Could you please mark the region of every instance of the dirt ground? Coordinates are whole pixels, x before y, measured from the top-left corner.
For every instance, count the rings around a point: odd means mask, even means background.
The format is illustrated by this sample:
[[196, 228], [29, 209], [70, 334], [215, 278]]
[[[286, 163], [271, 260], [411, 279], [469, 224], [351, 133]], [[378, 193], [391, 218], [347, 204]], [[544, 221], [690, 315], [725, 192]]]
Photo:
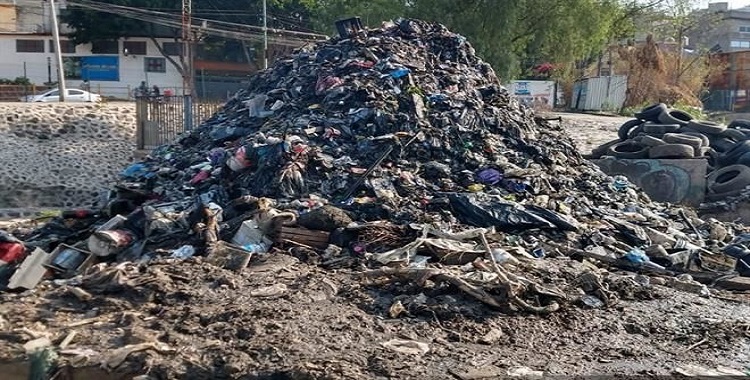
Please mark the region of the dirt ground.
[[[631, 119], [627, 117], [574, 113], [545, 113], [540, 116], [551, 118], [562, 117], [561, 125], [567, 129], [571, 137], [578, 145], [584, 154], [590, 153], [593, 148], [616, 138], [619, 127], [625, 122]], [[556, 120], [551, 123], [561, 123]]]
[[[359, 268], [328, 270], [302, 262], [281, 250], [262, 258], [255, 258], [241, 274], [218, 268], [196, 258], [183, 261], [163, 259], [142, 267], [126, 266], [105, 275], [44, 283], [31, 292], [0, 294], [0, 371], [13, 379], [27, 379], [24, 344], [47, 336], [56, 347], [72, 336], [65, 349], [57, 349], [59, 357], [77, 367], [103, 367], [112, 375], [79, 373], [71, 379], [116, 379], [148, 374], [154, 379], [470, 379], [506, 377], [510, 375], [639, 375], [706, 374], [708, 369], [730, 369], [750, 374], [750, 294], [715, 291], [709, 297], [664, 286], [662, 278], [598, 269], [617, 301], [607, 307], [593, 309], [581, 304], [575, 282], [584, 271], [596, 269], [591, 263], [552, 256], [511, 267], [512, 272], [542, 280], [546, 286], [557, 288], [567, 296], [559, 311], [546, 315], [535, 315], [514, 310], [494, 310], [465, 295], [456, 288], [427, 281], [423, 286], [405, 282], [364, 279]], [[558, 114], [584, 152], [616, 136], [617, 127], [628, 118], [571, 114]], [[92, 295], [82, 299], [73, 295], [77, 286]], [[403, 305], [403, 311], [393, 316], [395, 304]]]
[[[56, 345], [73, 332], [78, 333], [60, 356], [78, 366], [110, 366], [116, 374], [147, 374], [160, 379], [296, 379], [479, 378], [477, 373], [498, 377], [525, 370], [541, 371], [546, 375], [668, 375], [678, 367], [701, 366], [705, 368], [727, 367], [742, 371], [750, 361], [750, 307], [747, 295], [720, 293], [708, 298], [658, 285], [639, 286], [631, 273], [610, 273], [608, 283], [621, 301], [606, 309], [589, 309], [575, 304], [572, 289], [565, 289], [572, 301], [547, 317], [491, 309], [449, 287], [426, 284], [424, 288], [405, 283], [379, 284], [365, 281], [352, 270], [329, 271], [305, 264], [281, 252], [256, 261], [240, 275], [193, 259], [183, 262], [165, 260], [140, 269], [124, 268], [113, 281], [81, 284], [93, 297], [85, 302], [73, 296], [68, 285], [47, 284], [32, 292], [0, 295], [0, 324], [3, 334], [0, 355], [6, 362], [24, 357], [23, 345], [35, 336], [47, 336]], [[564, 258], [553, 258], [515, 269], [543, 276], [553, 286], [569, 282], [588, 265]], [[404, 352], [386, 346], [393, 340], [423, 343], [426, 351]], [[150, 348], [121, 357], [118, 348], [141, 344]], [[399, 300], [407, 310], [393, 319], [388, 309]]]

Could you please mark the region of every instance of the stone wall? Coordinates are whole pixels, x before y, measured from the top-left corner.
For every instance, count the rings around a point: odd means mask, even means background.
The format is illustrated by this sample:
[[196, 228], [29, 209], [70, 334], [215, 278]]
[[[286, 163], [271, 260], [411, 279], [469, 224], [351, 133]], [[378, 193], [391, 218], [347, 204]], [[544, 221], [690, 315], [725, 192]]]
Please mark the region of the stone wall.
[[13, 103], [0, 103], [0, 141], [4, 145], [0, 151], [0, 209], [13, 208], [53, 208], [90, 206], [112, 183], [122, 169], [132, 161], [135, 145], [135, 104], [122, 102], [99, 105], [79, 104]]

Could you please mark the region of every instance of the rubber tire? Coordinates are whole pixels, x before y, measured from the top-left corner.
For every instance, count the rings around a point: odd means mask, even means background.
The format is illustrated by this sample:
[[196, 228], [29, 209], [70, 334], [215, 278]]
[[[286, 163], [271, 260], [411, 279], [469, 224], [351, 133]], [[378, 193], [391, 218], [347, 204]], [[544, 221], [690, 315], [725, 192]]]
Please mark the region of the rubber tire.
[[750, 129], [750, 120], [744, 119], [736, 119], [734, 120], [728, 124], [728, 128], [733, 128], [738, 129], [743, 128]]
[[695, 157], [710, 157], [710, 154], [712, 150], [710, 147], [700, 147], [696, 152]]
[[695, 148], [699, 148], [703, 145], [703, 141], [701, 138], [677, 133], [669, 133], [664, 135], [663, 140], [667, 143], [678, 144], [682, 144], [689, 145]]
[[645, 107], [641, 111], [634, 114], [635, 118], [645, 121], [658, 122], [659, 120], [659, 116], [663, 111], [667, 110], [666, 104], [662, 103], [658, 103]]
[[[617, 157], [615, 158], [630, 159], [636, 159], [647, 158], [648, 154], [649, 148], [631, 141], [624, 141], [613, 145], [607, 151], [607, 155]], [[622, 150], [618, 150], [626, 147], [631, 149]]]
[[692, 146], [683, 144], [666, 144], [660, 146], [652, 147], [649, 151], [649, 158], [658, 159], [678, 159], [693, 158], [695, 154], [695, 150]]
[[700, 138], [702, 141], [701, 147], [709, 147], [710, 145], [710, 139], [704, 134], [697, 132], [696, 132], [689, 130], [682, 129], [679, 133], [686, 135], [695, 137]]
[[727, 138], [722, 137], [720, 138], [715, 138], [711, 140], [710, 146], [720, 153], [726, 153], [738, 144], [732, 140]]
[[640, 120], [636, 119], [633, 119], [626, 122], [619, 127], [618, 132], [618, 137], [620, 141], [624, 141], [628, 139], [631, 131], [644, 123]]
[[734, 190], [729, 192], [723, 193], [715, 193], [707, 192], [705, 195], [705, 202], [713, 202], [722, 201], [729, 197], [734, 196], [736, 196], [743, 192], [741, 191], [743, 190]]
[[617, 139], [610, 141], [600, 145], [600, 146], [593, 148], [591, 153], [590, 156], [591, 159], [598, 159], [605, 155], [610, 147], [622, 141], [618, 140], [620, 139]]
[[736, 141], [742, 141], [747, 139], [746, 135], [741, 130], [728, 128], [719, 135]]
[[720, 155], [719, 153], [712, 148], [708, 147], [706, 152], [705, 155], [708, 159], [709, 168], [708, 171], [709, 173], [714, 170], [718, 167], [718, 159]]
[[739, 143], [736, 143], [732, 148], [728, 150], [723, 154], [719, 156], [717, 162], [720, 166], [724, 166], [731, 165], [735, 164], [740, 157], [746, 153], [750, 151], [750, 141], [747, 140]]
[[750, 152], [745, 152], [736, 162], [736, 164], [750, 167]]
[[690, 128], [702, 133], [709, 135], [719, 135], [727, 129], [726, 125], [709, 121], [704, 121], [692, 120], [686, 125]]
[[667, 109], [662, 112], [659, 116], [659, 121], [663, 124], [672, 124], [687, 125], [693, 118], [686, 112], [674, 109]]
[[641, 124], [632, 129], [631, 130], [628, 135], [628, 139], [631, 139], [640, 134], [643, 133], [643, 124]]
[[[709, 191], [715, 194], [727, 193], [732, 191], [741, 190], [750, 184], [750, 167], [742, 165], [730, 165], [715, 171], [710, 174], [707, 179]], [[731, 174], [736, 173], [735, 176]]]
[[750, 138], [750, 128], [738, 128], [734, 130], [737, 130], [741, 132], [745, 135], [745, 138], [743, 139], [747, 139]]
[[650, 147], [664, 145], [667, 143], [663, 140], [649, 135], [639, 135], [641, 136], [637, 136], [634, 140], [643, 145]]
[[679, 131], [682, 125], [676, 124], [665, 124], [647, 123], [643, 123], [643, 130], [646, 134], [653, 135], [663, 134], [667, 133], [671, 133]]

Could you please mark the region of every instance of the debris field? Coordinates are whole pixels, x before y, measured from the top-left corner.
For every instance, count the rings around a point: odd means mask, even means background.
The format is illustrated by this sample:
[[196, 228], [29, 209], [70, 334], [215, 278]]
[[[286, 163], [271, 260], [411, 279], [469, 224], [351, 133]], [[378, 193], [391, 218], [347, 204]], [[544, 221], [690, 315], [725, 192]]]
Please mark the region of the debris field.
[[[736, 291], [748, 290], [749, 235], [741, 224], [702, 220], [692, 208], [654, 202], [623, 177], [609, 177], [582, 156], [562, 129], [538, 118], [503, 89], [490, 66], [479, 59], [468, 41], [441, 25], [410, 19], [401, 19], [301, 49], [251, 78], [249, 86], [206, 122], [124, 170], [107, 204], [97, 209], [67, 211], [39, 226], [20, 226], [3, 235], [1, 324], [7, 343], [0, 353], [7, 360], [31, 359], [32, 367], [58, 373], [89, 366], [156, 379], [238, 378], [477, 378], [555, 374], [742, 374], [747, 371], [750, 324], [746, 295]], [[691, 140], [691, 152], [702, 151], [703, 141]]]

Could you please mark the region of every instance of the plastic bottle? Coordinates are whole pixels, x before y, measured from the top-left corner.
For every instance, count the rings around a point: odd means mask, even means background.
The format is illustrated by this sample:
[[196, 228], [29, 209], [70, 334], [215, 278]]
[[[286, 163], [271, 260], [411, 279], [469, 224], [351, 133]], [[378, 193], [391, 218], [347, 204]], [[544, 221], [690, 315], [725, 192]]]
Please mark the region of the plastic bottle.
[[632, 248], [628, 253], [624, 255], [624, 258], [633, 263], [656, 269], [665, 269], [664, 267], [655, 263], [651, 262], [650, 258], [646, 255], [644, 251], [638, 248]]
[[245, 250], [252, 253], [266, 253], [268, 250], [270, 248], [268, 244], [264, 243], [251, 243], [243, 246], [241, 247]]

